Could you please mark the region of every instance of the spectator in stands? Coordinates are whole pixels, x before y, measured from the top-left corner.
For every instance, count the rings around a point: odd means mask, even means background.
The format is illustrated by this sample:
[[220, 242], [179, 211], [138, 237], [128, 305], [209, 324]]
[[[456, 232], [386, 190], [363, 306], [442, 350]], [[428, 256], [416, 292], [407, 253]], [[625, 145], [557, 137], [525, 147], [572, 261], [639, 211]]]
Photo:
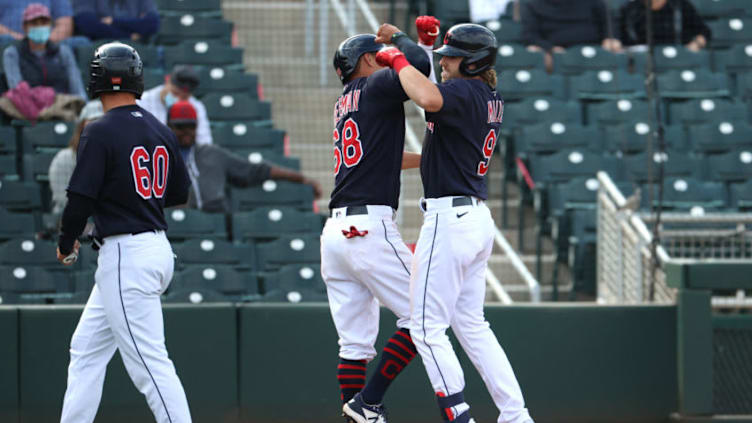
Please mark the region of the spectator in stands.
[[[690, 1], [686, 0], [652, 0], [651, 4], [654, 40], [655, 44], [681, 44], [693, 51], [698, 51], [706, 47], [711, 38], [711, 30], [702, 19]], [[622, 43], [626, 46], [643, 45], [647, 44], [646, 19], [647, 12], [644, 1], [633, 0], [623, 5], [620, 11], [620, 30]]]
[[24, 38], [9, 46], [3, 51], [3, 67], [9, 89], [14, 89], [24, 80], [32, 87], [41, 86], [51, 86], [57, 93], [73, 94], [85, 99], [87, 98], [81, 75], [71, 48], [66, 45], [53, 42], [50, 38], [52, 19], [49, 8], [39, 3], [32, 3], [24, 10], [22, 18], [23, 24]]
[[54, 214], [61, 214], [67, 202], [67, 189], [70, 178], [76, 165], [77, 153], [78, 146], [81, 134], [86, 125], [102, 116], [104, 113], [101, 101], [97, 99], [89, 102], [82, 110], [77, 121], [77, 125], [67, 147], [59, 151], [54, 157], [50, 164], [48, 173], [51, 192], [52, 194], [52, 208], [51, 212]]
[[172, 73], [165, 78], [165, 84], [155, 87], [144, 92], [141, 99], [137, 101], [138, 105], [150, 112], [162, 123], [166, 123], [168, 109], [178, 101], [189, 101], [197, 111], [198, 121], [196, 132], [196, 144], [212, 144], [210, 125], [204, 104], [191, 94], [199, 86], [199, 77], [192, 67], [179, 65], [173, 69]]
[[613, 37], [608, 12], [603, 0], [528, 0], [521, 3], [522, 36], [526, 44], [531, 51], [544, 51], [550, 53], [563, 53], [566, 48], [577, 45], [589, 44], [601, 45], [604, 49], [615, 52], [621, 51], [621, 43], [619, 39]]
[[67, 39], [73, 34], [73, 26], [72, 9], [69, 0], [0, 0], [0, 44], [5, 40], [10, 41], [23, 39], [25, 35], [22, 18], [29, 5], [34, 3], [43, 5], [51, 11], [51, 29], [49, 39], [53, 42], [57, 43]]
[[230, 212], [229, 199], [225, 197], [226, 184], [241, 187], [259, 184], [268, 179], [285, 180], [310, 185], [313, 189], [316, 198], [320, 198], [321, 192], [319, 184], [298, 172], [266, 163], [254, 164], [220, 147], [212, 145], [196, 145], [197, 111], [189, 101], [178, 101], [169, 110], [168, 125], [177, 137], [192, 183], [188, 206], [209, 212]]
[[471, 20], [474, 23], [478, 23], [483, 24], [487, 22], [499, 19], [499, 17], [507, 14], [511, 16], [513, 14], [508, 12], [515, 7], [516, 0], [469, 0], [469, 4]]
[[154, 0], [73, 0], [75, 25], [77, 33], [88, 37], [93, 40], [102, 39], [129, 39], [135, 41], [141, 41], [156, 33], [159, 28], [159, 16]]

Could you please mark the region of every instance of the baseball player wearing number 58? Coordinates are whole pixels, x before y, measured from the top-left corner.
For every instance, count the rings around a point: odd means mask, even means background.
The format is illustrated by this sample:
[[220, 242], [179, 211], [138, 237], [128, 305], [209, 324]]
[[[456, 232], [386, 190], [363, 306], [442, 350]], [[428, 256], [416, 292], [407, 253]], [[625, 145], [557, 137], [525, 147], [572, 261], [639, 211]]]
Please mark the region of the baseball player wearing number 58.
[[93, 215], [95, 224], [94, 239], [100, 249], [94, 287], [71, 340], [67, 390], [64, 399], [61, 423], [86, 423], [94, 421], [101, 398], [106, 367], [117, 349], [134, 384], [144, 395], [158, 423], [186, 423], [191, 421], [186, 395], [166, 350], [160, 296], [168, 287], [174, 271], [174, 258], [171, 246], [164, 233], [167, 228], [162, 208], [186, 203], [190, 182], [174, 134], [153, 116], [135, 104], [143, 90], [143, 66], [137, 51], [123, 43], [108, 43], [97, 48], [90, 66], [91, 79], [87, 90], [92, 98], [100, 97], [106, 113], [103, 117], [87, 126], [82, 133], [76, 166], [68, 186], [68, 203], [63, 213], [57, 259], [69, 266], [79, 247], [76, 238], [80, 235], [89, 216]]
[[[445, 332], [451, 326], [462, 347], [481, 375], [499, 411], [498, 423], [532, 423], [524, 402], [520, 388], [508, 359], [484, 317], [485, 274], [494, 239], [494, 222], [485, 202], [487, 198], [486, 175], [502, 119], [503, 103], [496, 90], [496, 74], [493, 68], [496, 56], [496, 39], [491, 31], [481, 25], [461, 24], [453, 27], [445, 34], [443, 46], [435, 51], [440, 57], [442, 83], [436, 85], [411, 66], [398, 48], [383, 50], [377, 54], [377, 62], [394, 68], [407, 95], [426, 110], [426, 129], [420, 168], [424, 191], [421, 207], [424, 211], [424, 221], [416, 247], [411, 280], [411, 333], [427, 372], [444, 419], [459, 423], [473, 422], [469, 406], [462, 395], [465, 385], [463, 371]], [[379, 31], [377, 41], [388, 42], [398, 29], [384, 24]]]

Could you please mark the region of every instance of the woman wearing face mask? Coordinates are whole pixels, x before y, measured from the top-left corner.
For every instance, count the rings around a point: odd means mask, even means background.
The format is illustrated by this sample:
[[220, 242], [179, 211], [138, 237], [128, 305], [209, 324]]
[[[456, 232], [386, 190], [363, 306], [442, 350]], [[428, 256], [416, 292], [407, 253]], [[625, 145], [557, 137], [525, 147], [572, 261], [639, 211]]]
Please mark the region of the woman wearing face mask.
[[24, 9], [23, 20], [24, 38], [6, 48], [3, 54], [3, 65], [9, 89], [13, 89], [24, 80], [32, 87], [39, 86], [52, 87], [56, 93], [72, 94], [87, 99], [86, 93], [73, 52], [68, 46], [55, 43], [50, 41], [52, 19], [49, 8], [39, 3], [32, 3]]

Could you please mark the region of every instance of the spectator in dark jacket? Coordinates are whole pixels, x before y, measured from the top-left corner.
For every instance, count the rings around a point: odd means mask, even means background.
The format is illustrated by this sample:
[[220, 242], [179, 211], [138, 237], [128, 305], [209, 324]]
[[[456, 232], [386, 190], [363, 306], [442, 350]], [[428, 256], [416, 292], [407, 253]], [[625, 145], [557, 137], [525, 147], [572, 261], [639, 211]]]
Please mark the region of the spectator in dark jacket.
[[603, 0], [528, 0], [521, 3], [521, 18], [523, 29], [523, 39], [530, 50], [551, 52], [556, 53], [564, 52], [566, 48], [577, 45], [590, 44], [597, 44], [610, 51], [621, 51], [621, 42], [612, 36], [607, 9]]
[[[699, 15], [689, 0], [652, 0], [652, 16], [654, 39], [655, 44], [681, 44], [693, 51], [698, 51], [706, 47], [711, 38], [711, 31]], [[641, 45], [647, 44], [646, 19], [647, 12], [644, 0], [633, 0], [621, 7], [620, 18], [620, 30], [622, 43], [626, 46]]]
[[196, 136], [197, 116], [196, 110], [189, 101], [178, 101], [169, 108], [167, 123], [177, 137], [192, 183], [188, 206], [209, 212], [230, 212], [230, 204], [225, 195], [227, 184], [239, 187], [258, 185], [269, 179], [283, 180], [310, 185], [313, 189], [316, 199], [321, 196], [320, 184], [296, 171], [264, 163], [254, 164], [218, 146], [209, 144], [197, 145], [195, 141]]
[[159, 28], [159, 16], [153, 0], [73, 0], [74, 20], [77, 33], [88, 37], [93, 40], [100, 39], [130, 39], [136, 41], [140, 41], [156, 33]]
[[7, 47], [3, 53], [3, 66], [9, 89], [14, 89], [24, 80], [32, 87], [41, 86], [51, 86], [57, 93], [73, 94], [85, 99], [87, 98], [79, 70], [72, 50], [66, 45], [54, 43], [50, 40], [52, 19], [49, 9], [44, 5], [37, 3], [31, 3], [25, 10], [23, 16], [23, 29], [25, 37], [21, 40]]

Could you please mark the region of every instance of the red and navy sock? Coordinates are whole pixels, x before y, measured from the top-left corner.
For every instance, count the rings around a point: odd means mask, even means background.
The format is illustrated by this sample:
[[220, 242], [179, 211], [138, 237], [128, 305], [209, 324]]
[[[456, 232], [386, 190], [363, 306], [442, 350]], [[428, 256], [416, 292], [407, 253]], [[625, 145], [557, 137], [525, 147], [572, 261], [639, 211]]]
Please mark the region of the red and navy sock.
[[381, 358], [376, 371], [371, 377], [366, 386], [362, 392], [362, 397], [365, 403], [374, 405], [381, 403], [386, 391], [394, 378], [407, 366], [417, 353], [416, 348], [409, 334], [409, 329], [401, 328], [389, 339], [387, 344], [382, 351]]
[[343, 403], [347, 402], [363, 389], [366, 377], [366, 360], [351, 360], [340, 358], [337, 371], [337, 376], [341, 392], [341, 398]]

